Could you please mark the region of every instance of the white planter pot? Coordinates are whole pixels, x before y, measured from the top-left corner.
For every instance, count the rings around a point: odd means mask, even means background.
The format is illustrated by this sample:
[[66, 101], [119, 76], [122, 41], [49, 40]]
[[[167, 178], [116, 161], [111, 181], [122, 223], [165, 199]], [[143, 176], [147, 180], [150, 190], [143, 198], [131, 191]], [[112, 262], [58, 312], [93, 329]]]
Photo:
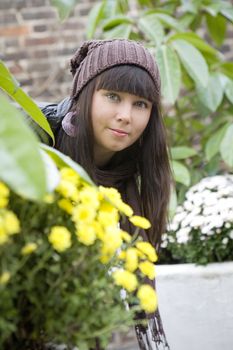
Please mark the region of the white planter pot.
[[168, 341], [172, 350], [233, 350], [233, 262], [215, 263], [204, 266], [195, 266], [194, 264], [162, 265], [157, 265], [157, 288], [160, 311]]

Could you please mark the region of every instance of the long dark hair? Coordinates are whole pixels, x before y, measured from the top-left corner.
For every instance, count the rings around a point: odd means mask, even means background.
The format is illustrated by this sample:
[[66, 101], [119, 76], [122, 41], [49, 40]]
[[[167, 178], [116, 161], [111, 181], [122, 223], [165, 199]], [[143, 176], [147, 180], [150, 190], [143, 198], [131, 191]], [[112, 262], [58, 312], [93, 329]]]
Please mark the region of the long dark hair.
[[145, 98], [153, 103], [152, 110], [149, 122], [143, 134], [138, 141], [127, 149], [116, 153], [114, 157], [117, 163], [129, 156], [134, 159], [139, 177], [140, 188], [139, 188], [142, 212], [152, 223], [152, 228], [148, 231], [149, 240], [158, 248], [161, 238], [161, 236], [165, 229], [167, 216], [167, 209], [169, 201], [171, 184], [171, 174], [169, 162], [167, 139], [160, 108], [160, 97], [158, 90], [148, 73], [143, 69], [134, 65], [118, 65], [103, 72], [87, 84], [76, 99], [72, 100], [71, 110], [77, 112], [78, 116], [76, 119], [78, 136], [74, 138], [70, 137], [61, 129], [58, 135], [57, 140], [56, 148], [68, 155], [85, 168], [94, 181], [96, 180], [95, 171], [93, 145], [93, 131], [91, 119], [91, 101], [95, 90], [104, 89], [108, 90], [126, 92]]

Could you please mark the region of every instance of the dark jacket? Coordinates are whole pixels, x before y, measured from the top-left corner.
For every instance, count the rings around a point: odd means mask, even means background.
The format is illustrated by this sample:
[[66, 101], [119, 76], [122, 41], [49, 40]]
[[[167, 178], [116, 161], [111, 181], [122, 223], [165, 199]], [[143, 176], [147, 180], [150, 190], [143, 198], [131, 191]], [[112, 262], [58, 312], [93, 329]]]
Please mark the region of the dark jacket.
[[[69, 110], [71, 104], [69, 96], [59, 103], [58, 104], [54, 103], [40, 103], [42, 102], [37, 103], [38, 106], [46, 117], [54, 134], [56, 140], [56, 135], [61, 126], [62, 120]], [[52, 140], [50, 136], [30, 117], [26, 116], [27, 122], [37, 135], [42, 143], [44, 143], [48, 145], [52, 145]]]

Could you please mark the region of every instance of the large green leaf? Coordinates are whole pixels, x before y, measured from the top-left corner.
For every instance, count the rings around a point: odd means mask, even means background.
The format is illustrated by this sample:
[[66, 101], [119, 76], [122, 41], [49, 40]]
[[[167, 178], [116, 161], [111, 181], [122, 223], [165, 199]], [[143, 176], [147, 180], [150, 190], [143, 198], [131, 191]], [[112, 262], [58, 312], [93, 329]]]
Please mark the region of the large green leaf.
[[220, 148], [220, 152], [223, 160], [231, 167], [233, 167], [233, 141], [232, 143], [233, 137], [233, 124], [231, 124], [227, 129], [221, 143]]
[[222, 15], [218, 15], [214, 17], [208, 14], [206, 14], [206, 19], [207, 25], [210, 35], [217, 45], [220, 46], [223, 42], [225, 37], [226, 31], [226, 20]]
[[127, 39], [129, 38], [132, 26], [128, 24], [121, 24], [110, 30], [104, 32], [104, 37], [105, 39], [120, 38]]
[[178, 39], [185, 40], [190, 43], [203, 53], [207, 53], [211, 54], [215, 56], [219, 55], [219, 52], [209, 45], [200, 37], [195, 33], [193, 32], [183, 32], [181, 33], [177, 33], [169, 37], [169, 42]]
[[228, 1], [221, 1], [221, 9], [220, 11], [222, 15], [232, 22], [233, 22], [233, 8], [232, 3], [229, 2], [231, 1], [226, 0]]
[[28, 115], [34, 119], [36, 123], [50, 135], [54, 144], [55, 142], [54, 135], [46, 118], [38, 107], [33, 101], [19, 86], [15, 78], [11, 75], [9, 71], [2, 61], [0, 59], [0, 87], [8, 93], [25, 111]]
[[205, 152], [207, 160], [209, 161], [218, 153], [220, 149], [220, 145], [222, 141], [227, 129], [229, 125], [230, 124], [225, 124], [225, 125], [215, 132], [208, 140], [205, 146]]
[[86, 34], [87, 35], [87, 39], [92, 39], [94, 35], [96, 28], [103, 16], [104, 2], [99, 2], [94, 5], [89, 13], [88, 18]]
[[180, 183], [185, 185], [188, 186], [190, 185], [190, 174], [186, 166], [185, 166], [181, 163], [174, 160], [171, 163], [174, 175], [175, 180]]
[[157, 45], [155, 46], [159, 46], [163, 40], [165, 34], [163, 28], [163, 27], [155, 14], [150, 14], [140, 18], [138, 24], [139, 27], [145, 35], [147, 39], [151, 40]]
[[0, 94], [0, 117], [1, 121], [0, 126], [0, 178], [9, 185], [9, 187], [17, 193], [25, 197], [36, 200], [42, 199], [46, 192], [46, 176], [44, 164], [40, 152], [36, 137], [23, 120], [22, 114], [8, 101], [4, 95]]
[[208, 67], [205, 60], [200, 52], [192, 45], [186, 41], [184, 40], [173, 40], [172, 44], [177, 52], [183, 64], [183, 65], [187, 72], [190, 76], [195, 82], [195, 83], [203, 86], [206, 87], [208, 83], [208, 79], [209, 75], [208, 71]]
[[185, 146], [179, 146], [177, 147], [172, 147], [171, 150], [171, 155], [173, 160], [182, 159], [184, 159], [197, 155], [197, 151], [195, 149]]
[[230, 102], [233, 104], [233, 80], [228, 79], [225, 86], [225, 93]]
[[103, 26], [102, 25], [103, 30], [109, 30], [121, 24], [133, 24], [133, 21], [129, 18], [125, 16], [116, 16], [104, 21]]
[[212, 112], [216, 111], [216, 110], [221, 103], [223, 96], [224, 91], [223, 87], [221, 83], [221, 78], [219, 74], [218, 73], [214, 73], [209, 76], [209, 79], [207, 87], [205, 88], [202, 86], [197, 86], [197, 94], [198, 98], [204, 106], [205, 106]]
[[145, 16], [154, 15], [164, 26], [165, 27], [171, 28], [177, 30], [175, 31], [181, 30], [184, 28], [181, 26], [179, 21], [178, 21], [174, 18], [166, 13], [161, 11], [162, 10], [150, 10], [145, 12]]
[[65, 155], [59, 151], [51, 147], [44, 144], [41, 144], [40, 147], [47, 152], [57, 165], [57, 166], [61, 167], [68, 166], [75, 170], [80, 176], [85, 181], [88, 183], [93, 185], [94, 184], [93, 182], [87, 173], [79, 164], [75, 162], [69, 157]]
[[176, 54], [173, 49], [168, 46], [162, 45], [157, 51], [156, 56], [161, 75], [162, 89], [162, 93], [167, 102], [173, 103], [175, 102], [179, 93], [181, 81], [181, 73], [180, 64]]
[[59, 15], [60, 19], [63, 20], [67, 18], [72, 10], [79, 1], [80, 0], [50, 0], [53, 6], [57, 8]]

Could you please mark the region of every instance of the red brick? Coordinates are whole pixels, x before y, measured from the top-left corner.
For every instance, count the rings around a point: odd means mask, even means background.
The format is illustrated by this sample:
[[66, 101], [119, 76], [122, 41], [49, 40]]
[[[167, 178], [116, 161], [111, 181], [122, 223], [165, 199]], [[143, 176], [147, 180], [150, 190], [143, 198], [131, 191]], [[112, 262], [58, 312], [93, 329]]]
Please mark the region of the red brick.
[[4, 37], [13, 36], [13, 37], [18, 36], [16, 37], [21, 36], [28, 35], [30, 32], [30, 27], [28, 26], [9, 26], [11, 27], [0, 28], [0, 36], [6, 36]]
[[46, 37], [48, 36], [41, 38], [26, 38], [25, 41], [25, 45], [28, 46], [45, 45], [53, 44], [54, 43], [58, 41], [58, 39], [53, 37]]

